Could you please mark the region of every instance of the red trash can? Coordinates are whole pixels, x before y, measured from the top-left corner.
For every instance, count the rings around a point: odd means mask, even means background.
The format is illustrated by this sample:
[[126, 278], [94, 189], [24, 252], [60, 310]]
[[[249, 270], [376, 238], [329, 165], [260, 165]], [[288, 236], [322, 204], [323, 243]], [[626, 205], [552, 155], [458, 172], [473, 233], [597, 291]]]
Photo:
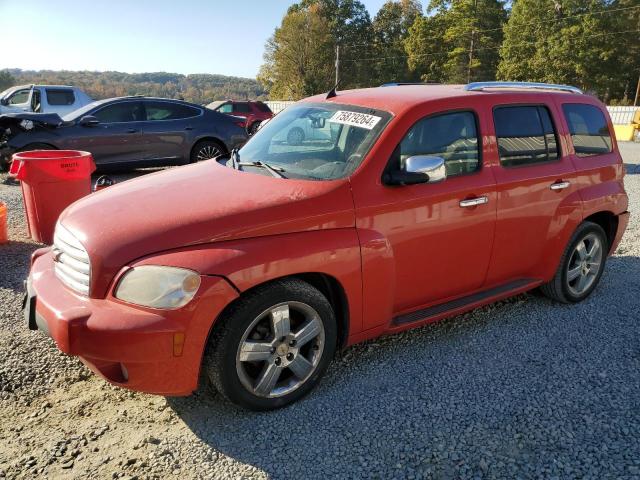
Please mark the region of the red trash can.
[[91, 153], [81, 151], [63, 150], [37, 150], [17, 153], [13, 155], [11, 164], [10, 175], [21, 181], [24, 205], [27, 218], [30, 237], [37, 241], [46, 244], [52, 244], [55, 226], [59, 216], [66, 207], [75, 201], [91, 193], [91, 174], [96, 169]]

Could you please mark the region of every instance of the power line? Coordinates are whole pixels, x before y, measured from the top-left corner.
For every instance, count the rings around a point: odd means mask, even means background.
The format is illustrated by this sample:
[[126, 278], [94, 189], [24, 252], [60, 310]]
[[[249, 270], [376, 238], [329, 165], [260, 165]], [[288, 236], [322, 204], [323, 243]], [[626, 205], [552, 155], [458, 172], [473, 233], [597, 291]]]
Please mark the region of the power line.
[[[637, 6], [625, 7], [608, 10], [603, 10], [595, 12], [588, 12], [557, 18], [554, 22], [560, 22], [568, 19], [581, 17], [591, 15], [599, 15], [607, 13], [612, 13], [636, 9], [640, 9], [640, 5], [635, 5]], [[370, 42], [364, 43], [341, 45], [341, 48], [352, 48], [364, 46], [374, 46], [376, 43]], [[552, 23], [553, 22], [546, 21], [544, 22], [535, 22], [516, 24], [513, 26], [518, 27], [541, 25]], [[507, 23], [502, 27], [480, 30], [472, 30], [476, 34], [502, 30], [509, 24]]]
[[[383, 57], [375, 57], [340, 60], [344, 63], [351, 63], [371, 61], [380, 61], [393, 59], [426, 58], [436, 56], [450, 55], [451, 52], [430, 52], [430, 53], [410, 55]], [[640, 29], [631, 30], [612, 32], [607, 32], [598, 34], [584, 35], [580, 39], [604, 36], [604, 37], [628, 33], [633, 33], [640, 32]], [[502, 49], [502, 45], [495, 47], [476, 48], [473, 52], [496, 50]], [[525, 42], [513, 45], [513, 48], [517, 48], [530, 45], [535, 45], [539, 42], [536, 41], [532, 42]], [[458, 55], [469, 54], [469, 49], [459, 51]]]

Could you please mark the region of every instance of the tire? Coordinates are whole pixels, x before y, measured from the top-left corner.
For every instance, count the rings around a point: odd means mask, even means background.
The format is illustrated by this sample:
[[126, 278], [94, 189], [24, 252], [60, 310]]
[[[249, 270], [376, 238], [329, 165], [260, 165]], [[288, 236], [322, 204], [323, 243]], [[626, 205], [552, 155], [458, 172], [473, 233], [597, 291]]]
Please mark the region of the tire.
[[261, 123], [261, 121], [256, 121], [250, 126], [249, 131], [249, 135], [253, 135], [259, 130]]
[[305, 137], [304, 131], [299, 127], [294, 127], [289, 130], [287, 134], [287, 142], [289, 145], [296, 146], [300, 145], [304, 141]]
[[32, 143], [34, 144], [29, 144], [19, 150], [19, 152], [38, 150], [54, 150], [58, 149], [48, 144], [40, 143]]
[[[208, 344], [203, 366], [206, 376], [216, 390], [236, 405], [253, 410], [262, 411], [280, 408], [298, 400], [308, 393], [319, 381], [325, 372], [335, 352], [337, 335], [335, 316], [329, 301], [320, 291], [305, 282], [295, 279], [283, 279], [258, 287], [247, 294], [229, 308], [218, 320]], [[290, 326], [289, 333], [283, 327], [288, 317]]]
[[204, 140], [197, 143], [192, 149], [190, 157], [190, 163], [194, 163], [211, 159], [223, 154], [228, 150], [219, 142], [212, 140]]
[[[609, 249], [607, 237], [603, 229], [597, 224], [587, 221], [578, 226], [570, 240], [561, 258], [558, 269], [552, 280], [540, 287], [541, 292], [546, 296], [554, 300], [564, 303], [577, 303], [587, 298], [593, 291], [599, 282], [604, 270]], [[598, 251], [588, 251], [599, 243]]]

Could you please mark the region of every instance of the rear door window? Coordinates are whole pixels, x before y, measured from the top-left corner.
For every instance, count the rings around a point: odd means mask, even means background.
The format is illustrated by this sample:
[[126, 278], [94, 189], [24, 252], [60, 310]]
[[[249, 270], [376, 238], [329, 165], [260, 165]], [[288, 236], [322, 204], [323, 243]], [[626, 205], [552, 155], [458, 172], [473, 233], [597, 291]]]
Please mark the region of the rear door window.
[[47, 102], [50, 105], [64, 106], [73, 105], [75, 101], [75, 96], [73, 90], [69, 89], [46, 89], [45, 92], [46, 92]]
[[200, 115], [200, 110], [187, 105], [168, 103], [170, 102], [144, 102], [146, 111], [146, 119], [152, 121], [171, 120], [184, 119], [194, 117]]
[[430, 155], [444, 158], [447, 176], [453, 176], [477, 171], [480, 166], [479, 144], [476, 119], [474, 114], [468, 111], [446, 113], [427, 117], [417, 122], [407, 133], [400, 144], [400, 163], [403, 168], [407, 158], [418, 155]]
[[557, 138], [550, 114], [545, 106], [509, 106], [494, 108], [494, 121], [501, 166], [509, 167], [528, 165], [557, 160], [559, 156]]
[[251, 110], [250, 106], [246, 103], [234, 103], [233, 106], [233, 112], [242, 113], [249, 113], [252, 111]]
[[583, 104], [564, 104], [562, 107], [568, 125], [575, 151], [577, 156], [582, 157], [604, 154], [608, 153], [612, 151], [612, 144], [611, 137], [607, 121], [602, 111], [595, 106]]
[[139, 121], [143, 121], [143, 111], [141, 102], [122, 102], [106, 106], [96, 111], [94, 115], [101, 123], [117, 123]]

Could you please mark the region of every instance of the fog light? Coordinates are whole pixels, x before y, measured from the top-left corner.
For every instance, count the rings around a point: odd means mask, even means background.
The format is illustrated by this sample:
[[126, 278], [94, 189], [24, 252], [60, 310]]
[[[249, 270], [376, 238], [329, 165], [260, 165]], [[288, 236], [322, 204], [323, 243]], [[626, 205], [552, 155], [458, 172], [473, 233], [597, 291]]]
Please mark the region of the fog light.
[[129, 377], [128, 375], [128, 371], [125, 366], [124, 364], [120, 363], [120, 367], [122, 376], [123, 377], [125, 382], [128, 381]]

